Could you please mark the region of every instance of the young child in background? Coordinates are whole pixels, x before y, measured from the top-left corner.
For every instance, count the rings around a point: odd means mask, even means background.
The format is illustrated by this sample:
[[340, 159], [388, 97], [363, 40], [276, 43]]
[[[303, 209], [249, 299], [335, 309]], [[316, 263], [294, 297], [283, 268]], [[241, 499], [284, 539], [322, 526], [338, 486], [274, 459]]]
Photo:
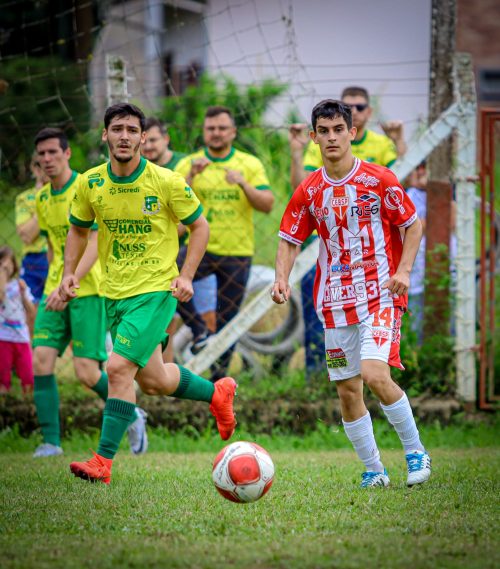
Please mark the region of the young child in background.
[[15, 277], [18, 273], [18, 266], [14, 252], [9, 246], [1, 246], [0, 251], [0, 393], [10, 392], [12, 368], [14, 369], [21, 382], [24, 393], [32, 393], [34, 382], [29, 328], [27, 323], [34, 318], [36, 309], [33, 303], [33, 297], [29, 288], [23, 280]]

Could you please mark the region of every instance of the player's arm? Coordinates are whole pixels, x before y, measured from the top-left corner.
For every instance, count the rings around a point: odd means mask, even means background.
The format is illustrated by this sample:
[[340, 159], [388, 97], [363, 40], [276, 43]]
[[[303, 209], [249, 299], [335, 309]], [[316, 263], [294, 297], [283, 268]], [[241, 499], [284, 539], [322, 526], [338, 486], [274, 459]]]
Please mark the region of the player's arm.
[[205, 253], [209, 237], [209, 226], [207, 220], [202, 214], [192, 223], [187, 225], [189, 229], [190, 235], [185, 261], [180, 272], [179, 276], [172, 281], [171, 288], [173, 292], [173, 296], [180, 301], [185, 302], [191, 299], [193, 295], [193, 290], [192, 281], [199, 265]]
[[393, 276], [381, 287], [386, 288], [393, 294], [399, 296], [407, 294], [410, 283], [410, 275], [419, 247], [422, 235], [422, 224], [417, 216], [414, 222], [405, 228], [405, 233], [401, 258], [397, 269]]
[[36, 314], [36, 308], [32, 300], [34, 298], [28, 294], [28, 287], [26, 283], [23, 279], [18, 279], [22, 304], [26, 313], [27, 320], [31, 325], [34, 321]]
[[90, 234], [87, 245], [83, 254], [78, 264], [75, 274], [78, 280], [81, 281], [88, 273], [97, 261], [98, 257], [98, 241], [97, 236], [98, 232], [94, 229]]
[[29, 245], [39, 236], [40, 230], [37, 219], [34, 214], [29, 220], [16, 226], [17, 233], [22, 241], [25, 245]]
[[277, 304], [281, 304], [289, 300], [291, 289], [289, 283], [289, 277], [296, 258], [300, 250], [300, 246], [280, 238], [275, 265], [275, 281], [272, 288], [271, 293], [272, 300]]
[[59, 289], [60, 299], [67, 302], [76, 297], [76, 291], [79, 287], [79, 280], [76, 274], [78, 265], [83, 256], [89, 240], [90, 227], [83, 227], [71, 224], [67, 235], [64, 254], [64, 264], [63, 277]]
[[387, 137], [391, 139], [395, 146], [397, 155], [397, 158], [401, 158], [405, 154], [407, 150], [407, 146], [404, 135], [404, 131], [403, 122], [398, 120], [391, 120], [381, 124], [381, 128], [382, 128]]

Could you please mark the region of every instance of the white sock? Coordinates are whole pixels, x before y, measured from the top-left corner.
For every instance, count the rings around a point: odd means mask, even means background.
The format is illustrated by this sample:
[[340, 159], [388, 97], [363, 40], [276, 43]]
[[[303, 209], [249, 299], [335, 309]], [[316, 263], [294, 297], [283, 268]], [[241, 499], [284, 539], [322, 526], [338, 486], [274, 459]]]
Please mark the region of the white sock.
[[358, 456], [365, 466], [367, 471], [384, 472], [384, 467], [380, 459], [380, 454], [375, 439], [371, 417], [369, 411], [367, 414], [356, 421], [350, 422], [346, 422], [342, 420], [345, 431], [347, 436], [351, 442]]
[[390, 405], [386, 406], [381, 403], [381, 407], [390, 423], [395, 429], [402, 443], [406, 453], [413, 450], [426, 451], [420, 440], [419, 434], [408, 398], [404, 393], [401, 399]]

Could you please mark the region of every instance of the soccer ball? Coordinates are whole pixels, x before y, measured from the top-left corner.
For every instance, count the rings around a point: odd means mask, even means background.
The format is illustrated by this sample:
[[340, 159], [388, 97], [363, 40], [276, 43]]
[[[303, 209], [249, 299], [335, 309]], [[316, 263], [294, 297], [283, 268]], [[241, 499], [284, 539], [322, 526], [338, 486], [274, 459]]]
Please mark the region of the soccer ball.
[[234, 502], [243, 503], [256, 501], [268, 492], [273, 482], [275, 469], [271, 457], [261, 446], [251, 442], [240, 441], [231, 444], [223, 448], [215, 458], [213, 466], [212, 477], [217, 490], [225, 498]]

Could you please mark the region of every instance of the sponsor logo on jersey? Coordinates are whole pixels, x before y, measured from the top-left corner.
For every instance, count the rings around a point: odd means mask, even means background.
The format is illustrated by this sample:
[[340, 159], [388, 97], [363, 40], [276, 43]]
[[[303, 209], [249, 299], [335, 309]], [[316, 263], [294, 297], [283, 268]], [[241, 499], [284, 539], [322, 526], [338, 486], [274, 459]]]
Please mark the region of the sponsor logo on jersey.
[[151, 223], [148, 218], [144, 220], [122, 219], [104, 219], [103, 221], [110, 232], [121, 234], [142, 234], [151, 233], [152, 229]]
[[386, 329], [383, 329], [375, 328], [373, 329], [372, 330], [372, 334], [374, 341], [380, 349], [390, 338], [391, 336], [391, 331]]
[[161, 207], [157, 196], [146, 196], [144, 199], [144, 203], [142, 208], [142, 212], [146, 215], [155, 215], [160, 212]]
[[[356, 183], [362, 184], [366, 187], [368, 188], [377, 186], [380, 182], [381, 181], [374, 176], [368, 175], [364, 172], [359, 175], [355, 177], [353, 181]], [[373, 159], [369, 160], [373, 162]]]
[[91, 190], [95, 187], [93, 186], [101, 187], [104, 183], [105, 181], [98, 172], [94, 174], [90, 174], [88, 177], [88, 185]]
[[319, 222], [321, 222], [328, 218], [329, 211], [328, 207], [314, 207], [312, 204], [309, 209], [314, 218]]
[[346, 356], [343, 350], [339, 348], [334, 349], [326, 349], [326, 363], [328, 368], [332, 368], [347, 367], [348, 363]]
[[386, 193], [384, 198], [384, 202], [387, 208], [391, 210], [398, 210], [401, 215], [405, 214], [406, 212], [404, 205], [404, 197], [403, 190], [396, 186], [386, 188]]
[[296, 218], [296, 222], [291, 226], [290, 230], [290, 234], [293, 235], [299, 230], [299, 226], [302, 219], [305, 214], [306, 210], [306, 206], [302, 206], [298, 214], [296, 212], [292, 212], [292, 217]]
[[356, 269], [364, 269], [375, 268], [380, 264], [376, 261], [372, 260], [364, 261], [355, 262], [348, 264], [331, 264], [331, 272], [342, 272], [346, 273]]
[[131, 188], [123, 187], [115, 187], [113, 186], [109, 188], [109, 194], [113, 196], [117, 194], [140, 193], [140, 188], [138, 187]]
[[372, 195], [364, 194], [356, 200], [355, 205], [351, 206], [350, 212], [350, 216], [353, 217], [357, 216], [360, 221], [365, 221], [370, 219], [372, 215], [378, 214], [380, 208], [379, 199]]
[[114, 257], [118, 260], [124, 258], [124, 257], [143, 256], [145, 251], [147, 250], [147, 245], [144, 243], [128, 243], [124, 244], [115, 239], [112, 245], [112, 253]]

